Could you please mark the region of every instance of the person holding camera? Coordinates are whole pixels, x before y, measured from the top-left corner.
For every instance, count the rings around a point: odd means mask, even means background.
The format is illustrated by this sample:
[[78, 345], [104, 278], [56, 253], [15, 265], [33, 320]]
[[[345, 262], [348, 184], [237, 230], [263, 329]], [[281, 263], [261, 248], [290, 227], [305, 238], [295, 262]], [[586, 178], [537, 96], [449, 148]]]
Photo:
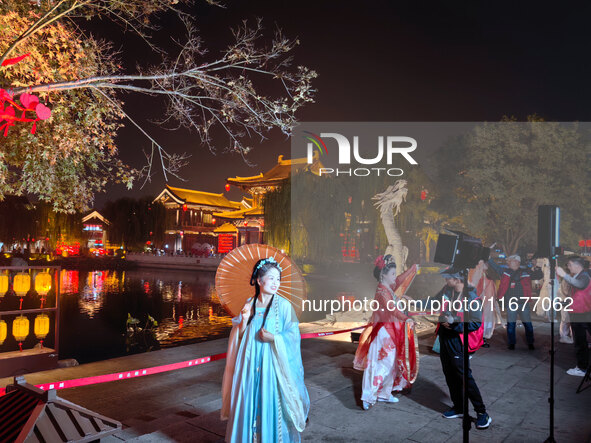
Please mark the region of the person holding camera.
[[511, 255], [506, 259], [508, 267], [499, 265], [491, 259], [487, 262], [495, 271], [500, 276], [501, 280], [498, 292], [498, 298], [501, 299], [506, 295], [505, 304], [507, 311], [507, 328], [508, 350], [514, 350], [516, 342], [516, 333], [515, 333], [517, 317], [521, 320], [525, 330], [526, 339], [529, 350], [534, 350], [534, 337], [533, 326], [531, 322], [531, 313], [528, 301], [532, 295], [532, 279], [536, 280], [543, 279], [543, 272], [538, 268], [530, 270], [521, 266], [521, 257], [518, 255]]
[[568, 283], [570, 291], [567, 291], [568, 296], [572, 298], [570, 317], [571, 326], [573, 333], [577, 363], [576, 367], [569, 369], [566, 374], [577, 376], [584, 376], [589, 363], [589, 352], [587, 338], [587, 331], [591, 332], [591, 278], [586, 267], [586, 262], [582, 257], [574, 256], [569, 258], [567, 265], [570, 275], [561, 267], [556, 268], [556, 274]]
[[[463, 401], [463, 329], [466, 324], [469, 337], [469, 347], [471, 352], [475, 351], [482, 343], [482, 330], [481, 326], [482, 310], [482, 305], [474, 287], [467, 286], [468, 297], [464, 304], [461, 296], [465, 285], [459, 271], [450, 266], [440, 274], [446, 281], [445, 287], [434, 297], [427, 300], [423, 305], [424, 309], [433, 308], [435, 300], [440, 299], [441, 311], [436, 332], [440, 342], [440, 360], [453, 405], [451, 409], [443, 413], [443, 417], [451, 419], [463, 417], [462, 409]], [[468, 366], [468, 396], [477, 414], [476, 429], [487, 429], [492, 421], [486, 410], [481, 394]], [[470, 308], [465, 320], [463, 310], [455, 310], [467, 303]], [[476, 305], [479, 309], [472, 309]]]

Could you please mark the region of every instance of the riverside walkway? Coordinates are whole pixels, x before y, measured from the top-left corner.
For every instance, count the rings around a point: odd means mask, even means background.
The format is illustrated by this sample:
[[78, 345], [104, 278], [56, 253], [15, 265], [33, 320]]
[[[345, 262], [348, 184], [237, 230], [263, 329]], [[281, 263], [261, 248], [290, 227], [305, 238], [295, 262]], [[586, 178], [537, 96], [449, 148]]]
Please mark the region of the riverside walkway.
[[[430, 352], [431, 337], [422, 337], [419, 376], [410, 395], [401, 397], [399, 403], [389, 404], [379, 403], [368, 411], [362, 411], [360, 404], [362, 374], [351, 367], [356, 345], [351, 343], [349, 333], [326, 337], [302, 340], [302, 349], [306, 383], [311, 399], [310, 421], [301, 439], [307, 442], [459, 442], [462, 437], [461, 420], [444, 419], [440, 416], [450, 403], [438, 355]], [[109, 442], [131, 441], [138, 442], [223, 442], [226, 424], [219, 419], [221, 382], [225, 359], [194, 367], [133, 379], [57, 391], [59, 396], [123, 423], [123, 430], [105, 440]], [[505, 343], [505, 329], [498, 327], [488, 349], [480, 349], [471, 361], [473, 372], [493, 421], [489, 429], [480, 431], [472, 428], [469, 439], [475, 442], [542, 442], [548, 437], [549, 323], [534, 322], [536, 337], [536, 350], [530, 352], [524, 342], [522, 328], [518, 328], [518, 342], [516, 351], [507, 351]], [[574, 365], [574, 346], [560, 343], [556, 337], [555, 437], [558, 442], [591, 442], [591, 387], [579, 394], [574, 393], [582, 378], [567, 375], [565, 371]], [[218, 340], [27, 375], [27, 382], [37, 384], [161, 365], [226, 352], [226, 339]], [[0, 379], [0, 387], [8, 384], [10, 379]]]

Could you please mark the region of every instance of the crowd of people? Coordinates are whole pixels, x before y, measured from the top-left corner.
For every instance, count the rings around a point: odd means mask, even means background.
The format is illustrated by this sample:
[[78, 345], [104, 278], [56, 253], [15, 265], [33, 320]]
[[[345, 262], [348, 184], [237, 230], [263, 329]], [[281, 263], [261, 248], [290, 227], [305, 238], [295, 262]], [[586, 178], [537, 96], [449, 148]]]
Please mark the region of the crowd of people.
[[[281, 267], [272, 257], [258, 260], [254, 266], [250, 283], [255, 289], [255, 295], [247, 300], [240, 314], [233, 319], [233, 328], [230, 336], [222, 391], [223, 403], [221, 416], [228, 420], [226, 438], [227, 442], [275, 441], [298, 442], [306, 425], [310, 402], [304, 381], [298, 320], [292, 305], [277, 292], [281, 283]], [[507, 348], [513, 352], [516, 347], [516, 319], [523, 323], [528, 350], [535, 350], [534, 332], [531, 319], [532, 281], [543, 281], [542, 290], [549, 275], [543, 267], [523, 267], [519, 255], [511, 255], [502, 266], [492, 260], [479, 262], [467, 275], [467, 288], [460, 269], [448, 268], [440, 273], [445, 282], [439, 293], [420, 302], [422, 310], [427, 310], [436, 304], [440, 306], [434, 350], [438, 351], [452, 405], [442, 416], [449, 419], [463, 417], [463, 393], [464, 361], [463, 331], [467, 330], [469, 354], [475, 353], [482, 346], [491, 346], [487, 342], [502, 319], [499, 300], [507, 315]], [[414, 331], [413, 315], [421, 314], [392, 309], [392, 302], [406, 297], [405, 292], [418, 270], [417, 264], [397, 276], [396, 264], [390, 255], [377, 259], [374, 272], [377, 282], [375, 298], [379, 306], [360, 338], [353, 364], [354, 368], [363, 371], [361, 404], [364, 411], [374, 407], [379, 402], [394, 403], [399, 401], [397, 394], [410, 394], [418, 370], [418, 344]], [[570, 318], [564, 329], [572, 329], [577, 365], [568, 371], [569, 375], [584, 376], [589, 364], [587, 332], [591, 333], [591, 279], [584, 258], [573, 256], [567, 260], [567, 271], [560, 267], [556, 270], [563, 299], [572, 298]], [[487, 429], [492, 421], [468, 362], [467, 371], [467, 395], [476, 413], [476, 429]], [[453, 306], [466, 295], [471, 307], [466, 312]], [[500, 278], [498, 288], [490, 274], [492, 268]]]

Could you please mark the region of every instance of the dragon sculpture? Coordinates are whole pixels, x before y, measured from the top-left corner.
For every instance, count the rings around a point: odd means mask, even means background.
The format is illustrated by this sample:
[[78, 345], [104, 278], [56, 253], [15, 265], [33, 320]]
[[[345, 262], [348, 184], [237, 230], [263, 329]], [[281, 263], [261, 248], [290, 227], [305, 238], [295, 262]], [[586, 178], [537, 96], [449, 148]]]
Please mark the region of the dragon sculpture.
[[401, 237], [395, 225], [395, 217], [400, 211], [401, 204], [405, 201], [408, 190], [406, 180], [397, 180], [394, 185], [390, 185], [385, 191], [372, 197], [375, 201], [374, 205], [380, 212], [382, 223], [389, 243], [384, 255], [391, 254], [394, 258], [398, 275], [406, 269], [406, 261], [408, 254], [408, 248], [403, 246]]

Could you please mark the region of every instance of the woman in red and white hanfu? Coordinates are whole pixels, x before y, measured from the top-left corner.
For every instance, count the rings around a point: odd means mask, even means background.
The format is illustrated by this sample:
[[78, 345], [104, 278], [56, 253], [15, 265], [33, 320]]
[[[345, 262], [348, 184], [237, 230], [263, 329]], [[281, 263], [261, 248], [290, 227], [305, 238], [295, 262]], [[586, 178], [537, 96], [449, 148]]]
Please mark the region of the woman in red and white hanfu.
[[373, 312], [370, 325], [366, 328], [360, 338], [354, 361], [354, 369], [363, 370], [362, 395], [363, 408], [367, 410], [378, 401], [393, 402], [399, 401], [391, 392], [410, 388], [418, 373], [418, 342], [414, 332], [414, 323], [400, 308], [406, 303], [404, 293], [416, 274], [419, 266], [415, 265], [397, 277], [395, 264], [391, 258], [388, 254], [385, 258], [378, 258], [374, 275], [379, 281], [375, 296], [378, 306]]
[[482, 315], [483, 337], [484, 342], [483, 347], [490, 347], [486, 340], [491, 338], [495, 329], [498, 324], [502, 324], [502, 320], [501, 313], [497, 299], [497, 293], [494, 281], [487, 276], [488, 264], [481, 260], [475, 268], [469, 271], [468, 279], [471, 286], [475, 287], [478, 296], [482, 302]]

